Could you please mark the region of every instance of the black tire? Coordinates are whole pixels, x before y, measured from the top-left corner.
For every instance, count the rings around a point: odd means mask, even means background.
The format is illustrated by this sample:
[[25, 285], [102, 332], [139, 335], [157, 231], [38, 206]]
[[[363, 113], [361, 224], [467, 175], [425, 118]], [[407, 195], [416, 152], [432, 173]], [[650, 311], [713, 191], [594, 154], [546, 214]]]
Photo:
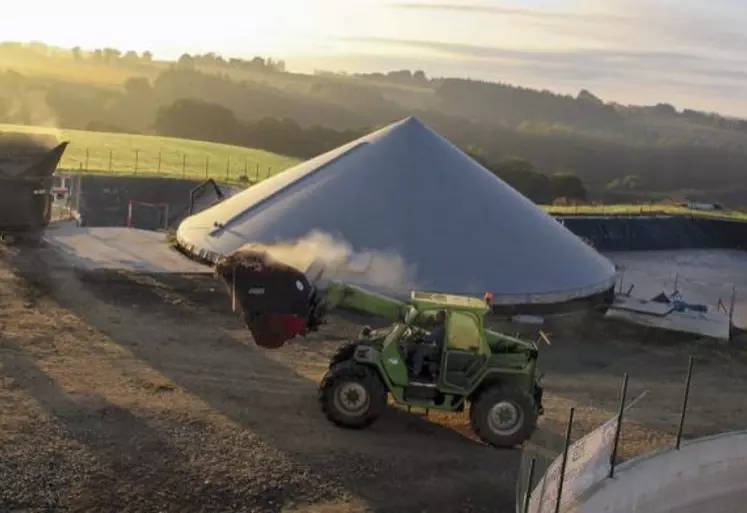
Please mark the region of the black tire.
[[[532, 436], [537, 420], [537, 410], [531, 396], [527, 393], [509, 386], [495, 386], [484, 391], [472, 402], [470, 410], [470, 419], [473, 432], [484, 442], [495, 447], [506, 448], [511, 448], [521, 444]], [[509, 415], [508, 425], [501, 427], [496, 416], [503, 414]]]
[[330, 360], [328, 368], [330, 369], [336, 365], [345, 361], [352, 360], [355, 354], [355, 350], [361, 342], [359, 341], [350, 341], [340, 346]]
[[[338, 364], [329, 369], [322, 380], [319, 388], [318, 397], [322, 411], [328, 420], [340, 427], [355, 429], [363, 429], [368, 427], [386, 410], [388, 392], [377, 374], [372, 369], [349, 360]], [[342, 396], [349, 393], [347, 397]]]

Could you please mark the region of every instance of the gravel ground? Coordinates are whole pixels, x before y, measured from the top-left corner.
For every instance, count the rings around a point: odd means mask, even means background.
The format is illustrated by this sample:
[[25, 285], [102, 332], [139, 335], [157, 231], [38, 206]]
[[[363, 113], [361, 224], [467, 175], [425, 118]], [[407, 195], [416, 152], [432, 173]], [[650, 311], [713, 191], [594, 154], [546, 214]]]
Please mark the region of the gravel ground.
[[[131, 279], [81, 278], [58, 264], [53, 254], [43, 249], [21, 252], [4, 248], [0, 265], [0, 480], [0, 511], [128, 511], [139, 512], [234, 511], [328, 513], [354, 512], [512, 512], [520, 451], [493, 450], [478, 443], [470, 435], [466, 416], [453, 414], [409, 415], [395, 408], [366, 432], [340, 430], [324, 420], [314, 397], [329, 353], [359, 329], [355, 318], [335, 318], [321, 333], [270, 352], [255, 347], [231, 311], [229, 301], [213, 282], [134, 283]], [[569, 406], [577, 407], [575, 438], [614, 415], [622, 373], [631, 374], [631, 395], [648, 388], [650, 394], [630, 415], [624, 431], [624, 457], [657, 448], [673, 441], [688, 353], [698, 354], [687, 436], [747, 427], [747, 415], [742, 397], [747, 379], [745, 359], [732, 352], [716, 351], [697, 345], [634, 340], [641, 334], [615, 325], [593, 325], [554, 335], [552, 347], [542, 347], [542, 365], [547, 371], [546, 414], [535, 442], [550, 454], [559, 447]]]

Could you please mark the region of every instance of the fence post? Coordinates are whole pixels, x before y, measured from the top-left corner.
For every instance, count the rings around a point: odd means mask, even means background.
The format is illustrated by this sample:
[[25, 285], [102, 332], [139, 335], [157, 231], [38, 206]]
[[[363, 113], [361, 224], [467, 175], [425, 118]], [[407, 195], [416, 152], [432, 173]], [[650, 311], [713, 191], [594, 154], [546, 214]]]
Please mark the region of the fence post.
[[161, 170], [162, 152], [162, 151], [160, 148], [158, 154], [157, 169], [157, 173], [159, 173], [160, 175]]
[[135, 158], [134, 171], [136, 175], [138, 171], [139, 157], [139, 150], [137, 149], [135, 149]]
[[227, 158], [226, 175], [226, 180], [229, 180], [230, 176], [230, 165], [231, 159], [230, 154]]
[[248, 181], [248, 164], [246, 158], [244, 160], [244, 170], [243, 174]]
[[89, 161], [90, 149], [88, 148], [86, 148], [85, 165], [85, 171], [88, 172], [89, 170]]
[[676, 442], [676, 450], [680, 449], [683, 434], [687, 408], [689, 399], [689, 395], [691, 384], [692, 373], [694, 361], [694, 357], [690, 355], [688, 369], [684, 393], [683, 399], [682, 408]]
[[206, 155], [205, 160], [205, 179], [208, 179], [209, 173], [209, 155]]
[[108, 169], [110, 173], [112, 172], [113, 160], [113, 151], [114, 150], [110, 149], [109, 150]]
[[184, 178], [186, 175], [186, 154], [183, 154], [182, 163], [182, 177]]
[[267, 178], [269, 178], [272, 174], [272, 167], [270, 166], [268, 167], [268, 171]]
[[627, 392], [629, 377], [628, 373], [625, 373], [622, 385], [620, 403], [618, 413], [618, 423], [616, 428], [610, 461], [609, 479], [614, 477], [615, 462], [617, 458], [619, 444], [622, 427], [625, 404], [627, 396]]
[[256, 165], [255, 179], [255, 183], [257, 183], [259, 181], [259, 177], [260, 167], [258, 162]]
[[564, 448], [561, 462], [561, 466], [555, 507], [555, 513], [560, 513], [562, 497], [562, 492], [563, 488], [569, 448], [570, 444], [575, 408], [570, 408], [569, 417], [565, 438]]
[[526, 489], [522, 508], [520, 513], [527, 513], [531, 497], [532, 487], [532, 482], [534, 478], [535, 469], [536, 463], [536, 457], [532, 457], [530, 461], [528, 472]]
[[128, 207], [127, 226], [128, 228], [132, 228], [133, 203], [133, 199], [128, 202]]

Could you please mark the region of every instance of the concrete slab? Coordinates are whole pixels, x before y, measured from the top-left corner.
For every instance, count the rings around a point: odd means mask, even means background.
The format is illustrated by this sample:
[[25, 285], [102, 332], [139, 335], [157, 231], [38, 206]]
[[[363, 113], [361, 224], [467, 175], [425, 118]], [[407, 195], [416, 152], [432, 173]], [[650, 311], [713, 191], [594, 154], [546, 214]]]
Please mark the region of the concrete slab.
[[57, 250], [72, 267], [88, 271], [121, 271], [162, 274], [209, 274], [213, 271], [210, 268], [192, 261], [169, 246], [165, 233], [117, 227], [106, 227], [92, 228], [80, 227], [74, 222], [62, 222], [50, 225], [44, 237], [46, 243]]
[[685, 442], [680, 450], [670, 448], [634, 459], [620, 465], [613, 479], [606, 479], [591, 490], [567, 511], [577, 513], [732, 513], [744, 511], [747, 495], [747, 432], [735, 432]]
[[730, 337], [730, 324], [728, 315], [714, 311], [705, 312], [689, 311], [682, 312], [676, 311], [672, 305], [629, 297], [618, 297], [605, 315], [606, 318], [620, 320], [644, 326], [695, 334], [705, 336], [724, 341], [728, 341]]
[[736, 286], [736, 297], [733, 323], [738, 326], [747, 327], [747, 252], [735, 250], [664, 250], [658, 251], [624, 252], [608, 252], [604, 254], [616, 264], [624, 267], [622, 291], [626, 292], [630, 285], [636, 285], [631, 295], [640, 298], [649, 299], [662, 292], [673, 293], [675, 280], [684, 300], [691, 303], [701, 303], [715, 308], [720, 298], [728, 310], [732, 295], [732, 286]]

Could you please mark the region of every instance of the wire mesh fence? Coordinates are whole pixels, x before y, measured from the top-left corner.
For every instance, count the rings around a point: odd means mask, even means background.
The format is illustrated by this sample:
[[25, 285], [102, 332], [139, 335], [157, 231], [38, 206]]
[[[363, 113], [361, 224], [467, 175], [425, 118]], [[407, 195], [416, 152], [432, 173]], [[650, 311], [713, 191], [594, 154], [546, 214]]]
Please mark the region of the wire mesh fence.
[[59, 167], [60, 172], [181, 178], [190, 179], [212, 179], [234, 184], [250, 184], [259, 182], [283, 170], [286, 166], [280, 166], [239, 154], [201, 154], [161, 149], [141, 150], [137, 149], [91, 148], [77, 150], [74, 155], [66, 155]]
[[[575, 408], [570, 409], [566, 427], [563, 448], [559, 455], [531, 443], [524, 446], [516, 489], [516, 513], [565, 513], [576, 510], [583, 496], [606, 479], [614, 477], [621, 460], [618, 456], [622, 451], [622, 436], [627, 412], [649, 392], [645, 391], [632, 401], [628, 401], [628, 374], [623, 379], [617, 415], [571, 444]], [[680, 450], [683, 441], [695, 358], [690, 357], [683, 388], [681, 405], [676, 434], [672, 446], [674, 450]]]

